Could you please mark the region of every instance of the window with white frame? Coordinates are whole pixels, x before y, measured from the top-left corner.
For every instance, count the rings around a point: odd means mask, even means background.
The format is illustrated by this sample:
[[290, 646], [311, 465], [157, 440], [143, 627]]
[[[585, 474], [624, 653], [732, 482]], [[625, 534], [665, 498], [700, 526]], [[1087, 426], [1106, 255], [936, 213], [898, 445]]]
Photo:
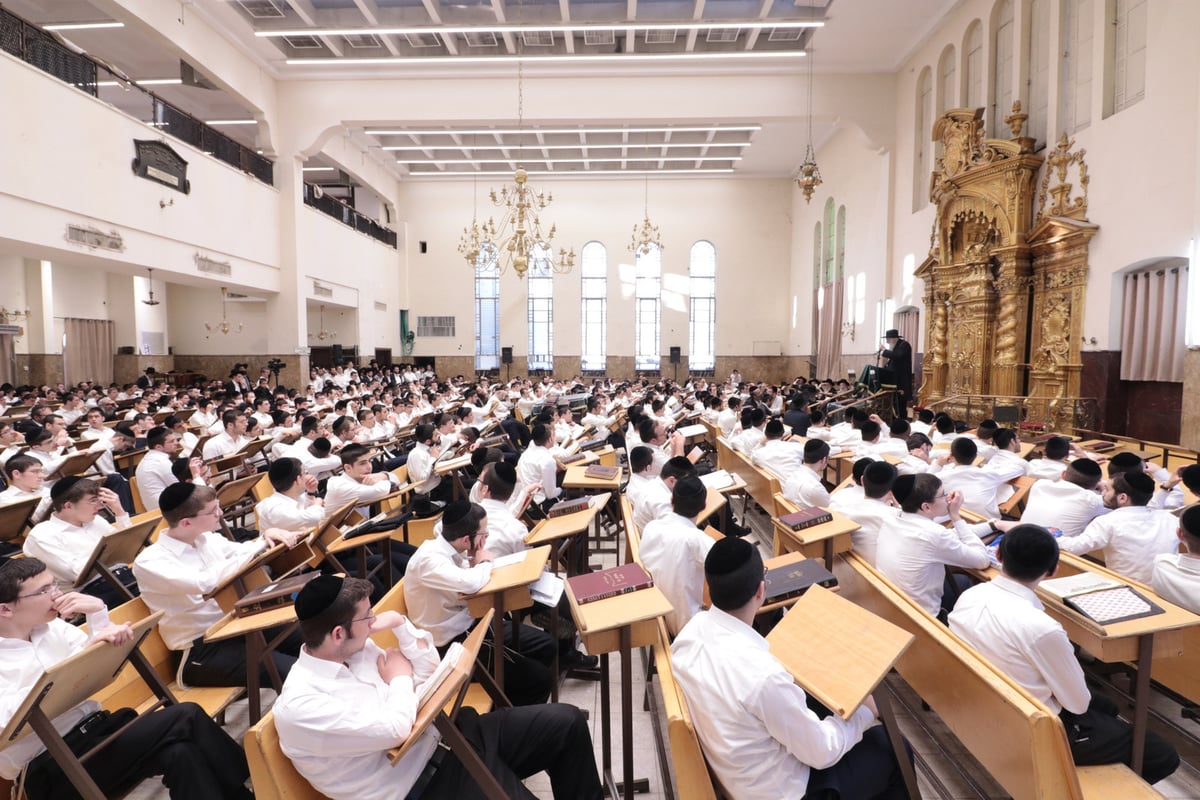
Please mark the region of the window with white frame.
[[933, 91], [932, 71], [927, 67], [921, 71], [917, 86], [917, 109], [914, 148], [913, 211], [919, 210], [928, 204], [928, 194], [929, 176], [933, 168], [932, 159]]
[[979, 20], [974, 20], [968, 28], [964, 39], [963, 52], [963, 61], [964, 79], [963, 83], [964, 101], [964, 107], [975, 109], [985, 106], [984, 85], [983, 38], [982, 25]]
[[475, 290], [475, 367], [477, 371], [498, 369], [500, 364], [499, 275], [498, 253], [494, 245], [486, 244], [481, 248], [476, 261]]
[[1116, 113], [1140, 101], [1145, 95], [1145, 69], [1147, 21], [1147, 0], [1107, 0], [1111, 4], [1112, 24], [1112, 70], [1111, 113]]
[[528, 295], [528, 369], [553, 371], [553, 274], [551, 266], [552, 253], [545, 245], [537, 244], [531, 250], [526, 280]]
[[1050, 34], [1050, 0], [1030, 0], [1029, 36], [1027, 56], [1027, 76], [1028, 118], [1025, 135], [1035, 138], [1038, 149], [1047, 143], [1047, 136], [1051, 51]]
[[581, 321], [582, 325], [581, 352], [581, 370], [586, 371], [606, 371], [607, 254], [605, 246], [596, 240], [584, 245], [581, 251]]
[[987, 120], [990, 136], [994, 138], [1008, 138], [1012, 135], [1004, 119], [1011, 114], [1014, 97], [1013, 87], [1014, 29], [1013, 6], [1011, 0], [1000, 0], [994, 11], [992, 43], [992, 102], [990, 118]]
[[1069, 134], [1084, 129], [1090, 124], [1093, 59], [1093, 0], [1062, 0], [1062, 62], [1060, 68], [1060, 102], [1059, 127]]
[[709, 241], [699, 241], [694, 244], [691, 250], [689, 266], [690, 298], [689, 329], [689, 372], [715, 371], [715, 340], [716, 266], [715, 248]]
[[641, 371], [656, 371], [660, 368], [661, 286], [661, 250], [652, 244], [645, 253], [639, 248], [635, 258], [635, 369]]
[[953, 45], [949, 45], [944, 49], [940, 58], [938, 70], [939, 84], [937, 111], [939, 116], [949, 109], [959, 107], [957, 77], [957, 55]]

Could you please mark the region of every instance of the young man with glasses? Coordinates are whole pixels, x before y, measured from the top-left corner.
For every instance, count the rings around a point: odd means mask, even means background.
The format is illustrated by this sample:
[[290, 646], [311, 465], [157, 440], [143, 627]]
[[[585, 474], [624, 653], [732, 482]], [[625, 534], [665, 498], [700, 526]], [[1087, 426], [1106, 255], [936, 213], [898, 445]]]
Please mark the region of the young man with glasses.
[[[176, 483], [164, 489], [158, 506], [169, 526], [152, 545], [141, 552], [132, 564], [148, 608], [165, 613], [158, 630], [169, 648], [183, 652], [182, 682], [196, 686], [246, 685], [246, 648], [243, 638], [205, 643], [204, 632], [225, 615], [215, 599], [204, 598], [240, 570], [252, 559], [278, 542], [293, 546], [301, 534], [268, 528], [258, 538], [237, 544], [214, 532], [218, 528], [221, 512], [214, 489], [189, 483]], [[286, 638], [271, 655], [281, 677], [286, 676], [299, 650], [300, 640], [294, 634]], [[270, 630], [265, 634], [269, 642], [276, 632]]]
[[[244, 786], [249, 773], [242, 749], [195, 704], [182, 702], [139, 717], [83, 765], [105, 796], [116, 796], [147, 778], [161, 775], [173, 800], [248, 800], [254, 795]], [[17, 559], [0, 567], [0, 726], [7, 725], [13, 713], [45, 670], [97, 641], [115, 645], [128, 642], [132, 635], [128, 625], [112, 625], [104, 604], [97, 598], [73, 592], [61, 593], [44, 564], [35, 558]], [[24, 769], [24, 794], [32, 800], [79, 796], [36, 735], [29, 735], [0, 752], [0, 777], [15, 782]], [[64, 734], [107, 722], [92, 718], [101, 708], [91, 699], [64, 712], [52, 720], [56, 729]], [[92, 637], [63, 620], [81, 614], [86, 615]]]

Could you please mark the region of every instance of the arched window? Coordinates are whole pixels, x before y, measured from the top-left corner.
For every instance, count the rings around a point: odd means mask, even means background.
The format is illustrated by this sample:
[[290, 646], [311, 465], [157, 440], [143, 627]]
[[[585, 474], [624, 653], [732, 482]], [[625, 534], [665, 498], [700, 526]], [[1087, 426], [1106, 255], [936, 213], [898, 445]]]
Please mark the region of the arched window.
[[980, 20], [974, 20], [967, 29], [963, 46], [963, 69], [964, 73], [963, 90], [963, 106], [974, 109], [985, 106], [984, 87], [983, 41], [982, 26]]
[[833, 198], [827, 198], [824, 210], [824, 224], [826, 235], [824, 246], [824, 275], [822, 283], [827, 284], [833, 281], [835, 265], [836, 239], [835, 216], [835, 204]]
[[606, 356], [607, 255], [604, 245], [595, 240], [584, 245], [581, 251], [582, 307], [581, 370], [586, 371], [605, 371], [607, 367]]
[[914, 134], [913, 212], [919, 210], [928, 204], [928, 194], [929, 176], [933, 168], [932, 157], [932, 135], [934, 100], [932, 72], [927, 66], [921, 72], [917, 85], [916, 127]]
[[531, 250], [528, 270], [525, 278], [528, 292], [528, 369], [553, 371], [553, 283], [551, 263], [552, 253], [545, 245], [537, 244]]
[[1028, 118], [1025, 135], [1035, 138], [1039, 146], [1044, 146], [1047, 141], [1048, 111], [1051, 55], [1050, 30], [1050, 0], [1030, 0], [1029, 33], [1027, 59], [1028, 91]]
[[689, 372], [715, 371], [715, 337], [716, 265], [715, 248], [709, 241], [699, 241], [694, 244], [691, 250], [689, 265], [690, 299], [689, 328]]
[[1060, 129], [1071, 134], [1090, 125], [1093, 61], [1093, 0], [1063, 0], [1062, 7], [1063, 18], [1061, 28], [1063, 33], [1062, 54], [1062, 66], [1060, 74]]
[[475, 288], [475, 367], [477, 371], [498, 369], [500, 362], [499, 275], [498, 254], [494, 245], [486, 244], [481, 248], [476, 261]]
[[1147, 10], [1146, 0], [1108, 0], [1111, 4], [1113, 32], [1111, 55], [1111, 69], [1112, 85], [1109, 100], [1111, 107], [1110, 113], [1116, 113], [1141, 100], [1145, 93]]
[[1003, 119], [1011, 114], [1014, 97], [1013, 87], [1014, 57], [1014, 37], [1013, 8], [1011, 0], [999, 0], [993, 11], [992, 46], [991, 96], [992, 100], [990, 117], [987, 121], [990, 136], [994, 138], [1009, 138], [1012, 134]]
[[813, 301], [811, 317], [811, 339], [813, 351], [817, 351], [819, 340], [820, 309], [822, 305], [823, 283], [822, 232], [822, 226], [820, 220], [814, 225], [813, 244]]
[[660, 342], [661, 286], [661, 250], [652, 244], [644, 254], [640, 248], [636, 254], [635, 277], [635, 369], [641, 371], [657, 371], [660, 367], [659, 346]]
[[938, 67], [939, 87], [937, 108], [938, 117], [948, 109], [959, 107], [959, 94], [957, 82], [957, 58], [955, 49], [953, 45], [949, 45], [944, 49], [940, 58]]

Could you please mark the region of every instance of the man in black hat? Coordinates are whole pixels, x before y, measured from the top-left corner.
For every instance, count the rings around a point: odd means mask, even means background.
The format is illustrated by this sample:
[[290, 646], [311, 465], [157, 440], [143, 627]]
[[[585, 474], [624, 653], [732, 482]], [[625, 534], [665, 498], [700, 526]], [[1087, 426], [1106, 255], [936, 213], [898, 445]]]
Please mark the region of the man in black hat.
[[[440, 743], [440, 733], [430, 725], [393, 767], [386, 752], [409, 739], [418, 708], [417, 691], [438, 666], [438, 653], [433, 636], [393, 610], [374, 615], [369, 604], [370, 584], [358, 579], [325, 574], [308, 583], [298, 594], [295, 607], [305, 645], [273, 709], [282, 749], [305, 778], [324, 795], [336, 800], [366, 798], [483, 798], [483, 794], [455, 753]], [[543, 770], [549, 775], [555, 800], [600, 800], [602, 793], [587, 723], [580, 710], [565, 703], [505, 708], [481, 716], [466, 706], [454, 722], [509, 797], [532, 800], [534, 796], [521, 780]], [[393, 633], [399, 646], [385, 650], [370, 640], [370, 634], [387, 630]]]
[[913, 366], [913, 356], [911, 344], [902, 338], [898, 330], [890, 329], [885, 333], [886, 348], [881, 345], [878, 353], [887, 360], [884, 366], [893, 371], [898, 391], [895, 403], [898, 416], [907, 417], [907, 406], [912, 400]]

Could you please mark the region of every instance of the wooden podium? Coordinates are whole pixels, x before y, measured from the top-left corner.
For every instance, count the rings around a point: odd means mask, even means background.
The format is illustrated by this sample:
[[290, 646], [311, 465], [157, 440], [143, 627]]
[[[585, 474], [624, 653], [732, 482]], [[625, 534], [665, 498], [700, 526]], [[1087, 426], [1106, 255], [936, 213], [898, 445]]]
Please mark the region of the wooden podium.
[[911, 798], [921, 798], [917, 781], [886, 693], [877, 690], [883, 679], [915, 638], [912, 634], [888, 622], [846, 599], [819, 586], [812, 586], [767, 637], [771, 652], [784, 666], [805, 691], [842, 719], [848, 719], [869, 695], [873, 695], [882, 721], [889, 737]]

